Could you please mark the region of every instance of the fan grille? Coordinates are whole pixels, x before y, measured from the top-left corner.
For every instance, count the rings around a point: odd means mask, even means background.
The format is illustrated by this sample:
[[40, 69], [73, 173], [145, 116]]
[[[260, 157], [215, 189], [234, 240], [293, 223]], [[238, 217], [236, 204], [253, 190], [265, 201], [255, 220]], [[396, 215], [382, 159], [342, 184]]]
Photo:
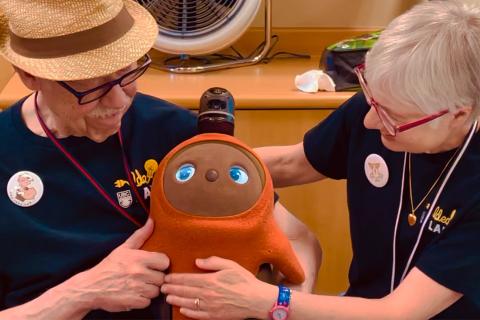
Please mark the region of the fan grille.
[[136, 0], [151, 12], [155, 18], [159, 27], [160, 34], [177, 38], [190, 38], [201, 37], [213, 33], [231, 20], [240, 10], [246, 0]]

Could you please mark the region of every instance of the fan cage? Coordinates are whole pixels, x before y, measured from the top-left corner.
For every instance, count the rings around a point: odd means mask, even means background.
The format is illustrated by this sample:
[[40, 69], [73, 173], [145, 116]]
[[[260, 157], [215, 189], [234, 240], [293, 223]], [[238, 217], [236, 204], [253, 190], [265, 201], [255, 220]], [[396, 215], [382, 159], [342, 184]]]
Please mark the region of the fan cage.
[[243, 6], [247, 0], [136, 0], [150, 11], [155, 18], [159, 27], [159, 31], [160, 35], [176, 38], [195, 38], [207, 36], [216, 32], [231, 21], [241, 11]]

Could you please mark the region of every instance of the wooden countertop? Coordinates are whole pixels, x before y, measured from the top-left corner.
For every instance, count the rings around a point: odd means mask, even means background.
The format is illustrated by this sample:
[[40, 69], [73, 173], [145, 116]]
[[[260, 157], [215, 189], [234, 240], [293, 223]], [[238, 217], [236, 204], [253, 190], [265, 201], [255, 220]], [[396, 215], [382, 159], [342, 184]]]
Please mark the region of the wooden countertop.
[[[294, 85], [294, 76], [318, 67], [319, 56], [314, 56], [310, 59], [284, 58], [276, 58], [269, 63], [218, 71], [196, 74], [175, 74], [162, 71], [152, 67], [138, 80], [139, 86], [139, 91], [170, 101], [179, 105], [194, 109], [198, 107], [198, 102], [202, 93], [209, 88], [215, 86], [224, 87], [232, 93], [235, 99], [237, 109], [312, 109], [335, 108], [352, 96], [353, 92], [328, 92], [304, 93], [297, 90]], [[0, 108], [5, 108], [30, 92], [24, 86], [15, 74], [0, 93]]]

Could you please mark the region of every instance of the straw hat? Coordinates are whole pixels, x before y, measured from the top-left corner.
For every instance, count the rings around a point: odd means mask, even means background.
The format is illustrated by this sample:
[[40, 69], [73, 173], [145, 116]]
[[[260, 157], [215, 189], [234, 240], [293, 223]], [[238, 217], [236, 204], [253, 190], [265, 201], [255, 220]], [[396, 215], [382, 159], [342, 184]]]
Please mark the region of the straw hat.
[[76, 80], [93, 78], [107, 75], [126, 67], [140, 58], [151, 48], [158, 34], [157, 22], [141, 5], [131, 0], [0, 0], [0, 54], [14, 65], [38, 77], [53, 80]]

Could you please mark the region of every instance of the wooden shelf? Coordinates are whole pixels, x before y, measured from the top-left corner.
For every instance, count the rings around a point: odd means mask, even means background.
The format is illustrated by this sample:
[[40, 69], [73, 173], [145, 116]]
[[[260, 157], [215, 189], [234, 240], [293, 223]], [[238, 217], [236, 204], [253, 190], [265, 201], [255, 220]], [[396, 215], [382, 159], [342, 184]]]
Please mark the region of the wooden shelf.
[[[224, 87], [232, 93], [235, 99], [237, 109], [325, 109], [335, 108], [352, 96], [352, 92], [330, 92], [304, 93], [297, 90], [294, 85], [294, 79], [296, 75], [318, 67], [319, 56], [315, 56], [309, 59], [285, 58], [274, 59], [270, 63], [198, 74], [174, 74], [151, 68], [138, 81], [139, 91], [148, 94], [159, 97], [185, 107], [194, 109], [198, 107], [199, 100], [202, 93], [209, 88], [216, 86]], [[0, 108], [5, 108], [30, 92], [21, 82], [16, 74], [7, 84], [0, 94]]]

